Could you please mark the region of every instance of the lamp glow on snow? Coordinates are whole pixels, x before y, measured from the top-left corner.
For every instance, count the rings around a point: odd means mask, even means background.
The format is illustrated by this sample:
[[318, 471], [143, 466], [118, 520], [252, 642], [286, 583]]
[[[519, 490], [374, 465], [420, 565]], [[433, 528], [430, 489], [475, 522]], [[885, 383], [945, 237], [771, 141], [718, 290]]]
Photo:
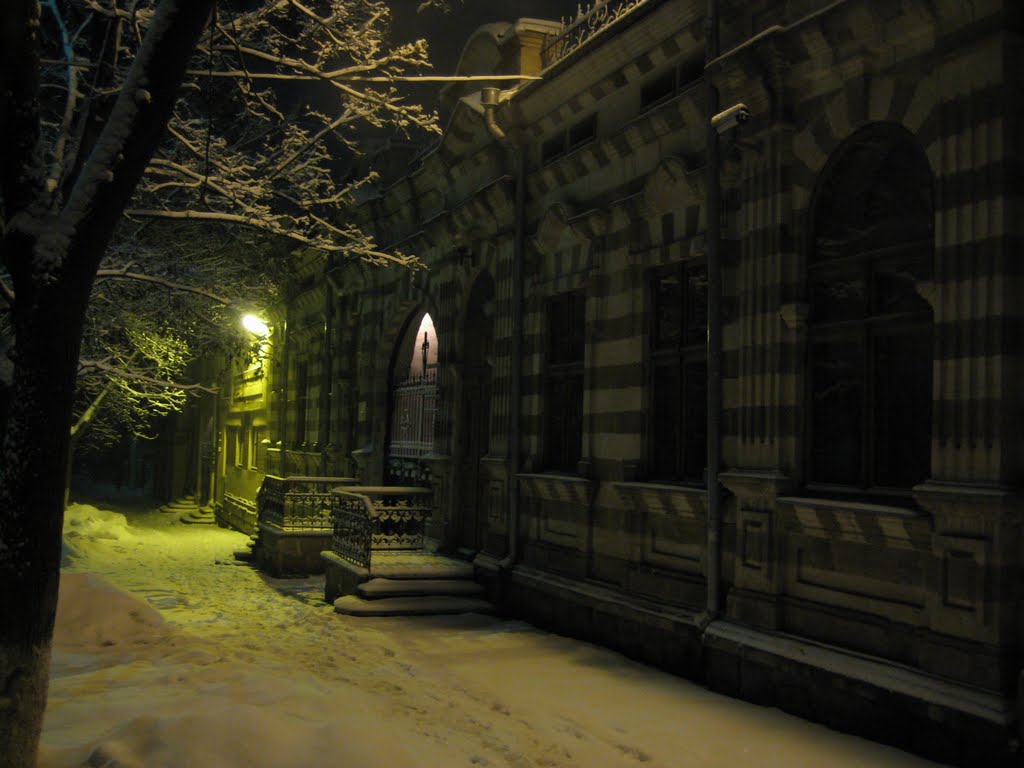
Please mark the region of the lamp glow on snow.
[[248, 314], [243, 317], [242, 322], [243, 327], [251, 333], [260, 337], [265, 337], [269, 335], [269, 326], [259, 318], [252, 314]]

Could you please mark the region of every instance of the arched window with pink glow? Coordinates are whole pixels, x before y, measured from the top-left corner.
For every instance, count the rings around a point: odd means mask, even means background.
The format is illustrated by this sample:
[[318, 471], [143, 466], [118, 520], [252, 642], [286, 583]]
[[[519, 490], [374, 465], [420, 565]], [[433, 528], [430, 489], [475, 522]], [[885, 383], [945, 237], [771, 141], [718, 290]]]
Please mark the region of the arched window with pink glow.
[[417, 485], [429, 485], [429, 474], [424, 464], [418, 459], [432, 451], [437, 402], [438, 339], [433, 319], [424, 311], [412, 316], [395, 354], [391, 379], [391, 409], [385, 478], [388, 484]]

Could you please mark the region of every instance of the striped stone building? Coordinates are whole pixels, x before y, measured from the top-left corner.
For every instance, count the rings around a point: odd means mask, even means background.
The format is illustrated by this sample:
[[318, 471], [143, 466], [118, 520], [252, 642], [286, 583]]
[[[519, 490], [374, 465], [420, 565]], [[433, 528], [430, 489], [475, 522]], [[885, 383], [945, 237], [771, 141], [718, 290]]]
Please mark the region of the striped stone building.
[[[711, 687], [963, 764], [1009, 764], [1017, 747], [1021, 675], [1022, 452], [1021, 285], [1020, 137], [1021, 7], [1008, 0], [631, 1], [603, 3], [570, 26], [529, 19], [483, 27], [465, 44], [461, 74], [527, 75], [537, 80], [452, 83], [444, 93], [452, 115], [441, 140], [359, 210], [381, 245], [420, 256], [426, 268], [414, 272], [340, 263], [298, 279], [276, 333], [267, 421], [266, 468], [282, 474], [353, 475], [368, 483], [409, 482], [434, 489], [428, 537], [438, 547], [473, 557], [480, 577], [509, 612], [705, 681]], [[730, 123], [733, 105], [744, 105], [750, 120]], [[710, 110], [724, 113], [709, 133]]]

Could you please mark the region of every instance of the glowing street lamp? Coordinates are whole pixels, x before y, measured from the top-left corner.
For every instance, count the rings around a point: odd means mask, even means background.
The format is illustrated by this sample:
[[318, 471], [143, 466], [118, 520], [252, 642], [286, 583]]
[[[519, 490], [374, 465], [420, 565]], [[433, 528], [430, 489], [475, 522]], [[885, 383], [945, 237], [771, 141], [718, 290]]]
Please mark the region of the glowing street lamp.
[[243, 317], [242, 322], [243, 327], [255, 336], [266, 337], [269, 333], [269, 327], [264, 321], [252, 314], [248, 314]]

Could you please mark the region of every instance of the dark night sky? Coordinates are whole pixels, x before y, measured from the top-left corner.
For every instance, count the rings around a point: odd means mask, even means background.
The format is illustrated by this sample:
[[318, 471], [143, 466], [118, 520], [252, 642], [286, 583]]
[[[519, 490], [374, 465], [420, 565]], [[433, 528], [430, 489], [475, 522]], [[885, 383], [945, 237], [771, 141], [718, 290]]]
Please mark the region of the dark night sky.
[[[454, 74], [463, 48], [472, 33], [481, 25], [498, 21], [513, 21], [520, 18], [539, 18], [557, 20], [574, 16], [580, 0], [451, 0], [452, 10], [446, 14], [433, 9], [419, 13], [415, 12], [420, 0], [392, 0], [393, 30], [395, 42], [423, 38], [428, 41], [434, 66], [433, 74], [444, 75]], [[432, 88], [433, 101], [424, 95], [424, 104], [437, 107], [440, 89], [438, 85]]]
[[[429, 74], [454, 75], [465, 45], [474, 31], [484, 24], [503, 21], [511, 22], [521, 18], [570, 19], [576, 14], [580, 0], [450, 0], [451, 10], [448, 14], [434, 9], [417, 12], [420, 0], [392, 0], [392, 44], [423, 38], [428, 41], [433, 69]], [[406, 172], [409, 159], [415, 155], [424, 140], [433, 140], [427, 135], [418, 135], [406, 140], [396, 136], [394, 142], [388, 142], [382, 154], [371, 149], [371, 141], [363, 142], [369, 153], [366, 160], [387, 178]], [[442, 107], [440, 96], [443, 83], [406, 84], [404, 90], [409, 101], [440, 112], [442, 125], [446, 124], [448, 117], [447, 110]], [[348, 159], [341, 159], [342, 165], [347, 165]], [[364, 163], [356, 166], [365, 171]]]
[[392, 0], [393, 27], [396, 41], [424, 37], [430, 42], [436, 73], [441, 74], [453, 74], [464, 44], [475, 29], [484, 24], [499, 21], [511, 21], [526, 17], [558, 20], [575, 14], [580, 0], [452, 0], [452, 10], [448, 15], [435, 10], [415, 12], [420, 0]]

